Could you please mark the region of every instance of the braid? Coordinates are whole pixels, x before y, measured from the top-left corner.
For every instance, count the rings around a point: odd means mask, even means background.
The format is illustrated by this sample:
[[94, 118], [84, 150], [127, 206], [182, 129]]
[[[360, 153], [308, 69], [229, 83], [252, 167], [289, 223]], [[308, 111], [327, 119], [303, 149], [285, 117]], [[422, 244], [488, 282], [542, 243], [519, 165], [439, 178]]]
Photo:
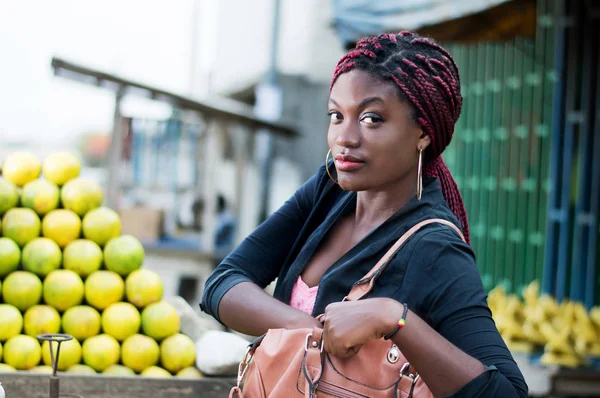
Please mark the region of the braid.
[[462, 106], [462, 97], [460, 93], [460, 78], [458, 68], [450, 53], [431, 39], [406, 31], [396, 34], [385, 34], [360, 40], [353, 49], [344, 56], [338, 63], [331, 82], [330, 89], [340, 75], [354, 69], [362, 70], [396, 85], [402, 99], [412, 105], [414, 120], [431, 139], [431, 143], [424, 152], [424, 175], [438, 179], [446, 202], [459, 221], [466, 239], [470, 241], [467, 215], [459, 189], [449, 170], [442, 159], [441, 154], [451, 141], [455, 125], [460, 115]]

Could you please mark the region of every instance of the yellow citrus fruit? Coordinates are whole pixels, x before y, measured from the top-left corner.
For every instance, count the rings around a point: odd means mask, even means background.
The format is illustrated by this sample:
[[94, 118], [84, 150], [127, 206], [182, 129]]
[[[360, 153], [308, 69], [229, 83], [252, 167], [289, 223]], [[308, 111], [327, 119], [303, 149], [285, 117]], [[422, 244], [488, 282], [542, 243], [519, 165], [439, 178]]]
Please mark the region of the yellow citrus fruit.
[[65, 372], [69, 373], [80, 374], [97, 374], [97, 373], [94, 369], [87, 365], [81, 364], [77, 364], [72, 366]]
[[69, 270], [59, 269], [49, 273], [45, 279], [43, 285], [43, 296], [46, 303], [52, 306], [61, 312], [78, 305], [82, 302], [84, 295], [84, 284], [79, 275], [74, 272]]
[[160, 349], [158, 343], [150, 337], [139, 334], [134, 334], [123, 341], [121, 349], [122, 363], [136, 372], [141, 372], [148, 367], [156, 365], [158, 362], [160, 354]]
[[83, 359], [84, 363], [100, 373], [107, 368], [118, 363], [120, 356], [120, 346], [118, 341], [114, 338], [106, 334], [96, 335], [85, 340], [82, 347]]
[[105, 333], [115, 338], [121, 342], [125, 340], [128, 337], [138, 333], [141, 324], [140, 315], [137, 309], [132, 304], [124, 302], [120, 302], [112, 304], [105, 309], [102, 314], [102, 328]]
[[0, 217], [7, 211], [17, 206], [19, 202], [19, 193], [16, 185], [9, 181], [4, 178], [0, 177]]
[[42, 230], [43, 236], [53, 240], [62, 248], [66, 247], [66, 245], [80, 237], [81, 229], [81, 221], [78, 215], [72, 211], [65, 209], [58, 209], [52, 211], [45, 215], [42, 222]]
[[118, 237], [121, 233], [121, 223], [119, 215], [113, 210], [106, 207], [101, 207], [90, 211], [83, 217], [83, 233], [85, 238], [93, 241], [103, 247], [110, 239]]
[[47, 180], [39, 179], [27, 183], [23, 188], [21, 195], [21, 206], [34, 210], [38, 215], [42, 216], [50, 211], [55, 209], [59, 206], [60, 192], [57, 185]]
[[21, 257], [21, 251], [19, 247], [13, 240], [8, 238], [2, 237], [0, 240], [0, 279], [7, 275], [16, 270], [17, 270], [20, 263]]
[[83, 341], [88, 338], [99, 334], [101, 329], [101, 317], [97, 310], [89, 306], [80, 305], [69, 308], [65, 311], [62, 317], [62, 324], [64, 333], [71, 335], [79, 341]]
[[47, 374], [51, 374], [53, 373], [53, 369], [52, 366], [46, 365], [39, 365], [29, 369], [29, 372], [36, 373]]
[[67, 182], [63, 187], [61, 191], [61, 197], [62, 203], [65, 208], [73, 211], [82, 217], [89, 211], [100, 207], [103, 201], [103, 194], [100, 185], [94, 180], [78, 177]]
[[60, 268], [62, 261], [62, 253], [60, 248], [56, 242], [48, 238], [35, 238], [26, 244], [22, 252], [22, 264], [24, 270], [34, 273], [42, 278], [52, 271]]
[[40, 235], [41, 224], [38, 215], [33, 210], [25, 208], [14, 208], [7, 211], [2, 220], [2, 234], [4, 237], [12, 239], [16, 244], [22, 247], [26, 244]]
[[11, 372], [16, 372], [17, 370], [13, 367], [4, 363], [0, 363], [0, 373]]
[[125, 282], [126, 296], [128, 301], [137, 307], [142, 308], [148, 305], [159, 301], [162, 299], [164, 289], [162, 281], [159, 275], [155, 272], [145, 269], [138, 269], [140, 270], [133, 271], [127, 278]]
[[205, 376], [194, 366], [189, 366], [179, 371], [176, 375], [177, 377], [186, 378], [202, 378]]
[[180, 370], [195, 364], [196, 356], [195, 343], [187, 336], [179, 333], [168, 337], [163, 340], [160, 346], [160, 353], [161, 363], [163, 367], [172, 373], [176, 373]]
[[135, 372], [131, 369], [125, 366], [116, 364], [118, 365], [113, 365], [109, 367], [102, 372], [102, 374], [108, 375], [119, 376], [134, 376]]
[[21, 333], [23, 326], [23, 318], [20, 312], [17, 308], [12, 305], [8, 304], [0, 304], [0, 325], [3, 325], [0, 328], [0, 341], [5, 341]]
[[63, 266], [65, 269], [69, 269], [77, 273], [83, 278], [100, 269], [102, 265], [103, 257], [102, 249], [93, 241], [85, 239], [78, 239], [71, 242], [64, 248], [63, 255]]
[[161, 301], [148, 305], [142, 312], [141, 319], [142, 333], [159, 341], [180, 331], [180, 317], [174, 307], [166, 301]]
[[81, 169], [81, 162], [78, 157], [71, 153], [67, 152], [58, 152], [49, 156], [43, 161], [42, 168], [42, 172], [46, 178], [59, 186], [74, 178], [78, 177]]
[[105, 270], [101, 270], [92, 273], [87, 278], [85, 282], [85, 297], [88, 304], [99, 310], [103, 310], [112, 304], [121, 301], [124, 295], [125, 288], [125, 284], [121, 276], [114, 272]]
[[[60, 354], [58, 359], [57, 370], [61, 371], [65, 371], [72, 366], [78, 364], [81, 360], [82, 352], [82, 348], [79, 342], [75, 338], [67, 341], [62, 342], [60, 346]], [[50, 341], [44, 341], [42, 345], [42, 357], [44, 364], [52, 366], [52, 359], [50, 353]], [[52, 349], [55, 358], [58, 346], [58, 342], [52, 342]]]
[[171, 377], [173, 376], [166, 370], [160, 367], [156, 366], [151, 366], [142, 371], [140, 375], [144, 377], [156, 378], [160, 378]]
[[53, 308], [47, 305], [35, 305], [27, 310], [24, 315], [24, 333], [30, 336], [35, 337], [41, 334], [55, 334], [59, 333], [61, 324], [61, 318], [58, 312]]
[[28, 370], [38, 365], [41, 358], [41, 348], [38, 340], [30, 336], [24, 335], [17, 335], [7, 341], [4, 346], [4, 362], [18, 370]]
[[104, 260], [106, 268], [119, 274], [122, 276], [126, 276], [141, 267], [144, 259], [144, 250], [140, 241], [132, 235], [124, 235], [112, 239], [104, 246]]
[[32, 273], [25, 271], [15, 271], [7, 276], [4, 280], [2, 291], [3, 301], [8, 304], [11, 304], [23, 312], [40, 302], [42, 294], [42, 283], [39, 277]]
[[2, 173], [5, 178], [18, 186], [23, 186], [29, 182], [38, 178], [41, 170], [41, 163], [38, 157], [30, 152], [26, 152], [16, 152], [8, 156], [5, 160], [2, 167]]

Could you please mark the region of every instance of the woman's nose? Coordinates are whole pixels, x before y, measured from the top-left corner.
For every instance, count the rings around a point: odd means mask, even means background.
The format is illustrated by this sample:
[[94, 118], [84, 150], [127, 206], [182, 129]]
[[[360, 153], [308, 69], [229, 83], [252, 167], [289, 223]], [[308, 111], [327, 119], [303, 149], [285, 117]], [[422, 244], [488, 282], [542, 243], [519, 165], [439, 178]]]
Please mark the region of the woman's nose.
[[348, 123], [345, 125], [339, 126], [335, 142], [337, 146], [344, 147], [348, 147], [352, 148], [356, 147], [360, 145], [360, 134], [357, 126], [350, 123]]

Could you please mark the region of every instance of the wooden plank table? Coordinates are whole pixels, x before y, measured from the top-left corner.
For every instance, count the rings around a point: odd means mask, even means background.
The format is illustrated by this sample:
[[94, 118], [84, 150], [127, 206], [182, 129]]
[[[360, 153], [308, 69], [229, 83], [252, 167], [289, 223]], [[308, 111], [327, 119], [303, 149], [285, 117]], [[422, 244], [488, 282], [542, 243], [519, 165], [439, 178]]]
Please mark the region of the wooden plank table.
[[[84, 398], [227, 398], [230, 389], [235, 383], [234, 378], [210, 378], [198, 379], [168, 378], [149, 378], [138, 376], [120, 377], [101, 375], [86, 375], [59, 374], [61, 394], [77, 394]], [[600, 371], [577, 369], [571, 370], [545, 367], [527, 364], [517, 355], [516, 359], [529, 387], [531, 397], [563, 398], [573, 396], [600, 397]], [[48, 398], [49, 375], [24, 372], [0, 373], [0, 382], [6, 391], [6, 398]]]
[[[223, 398], [228, 397], [229, 391], [235, 383], [234, 379], [222, 378], [187, 379], [181, 378], [150, 378], [138, 376], [126, 376], [120, 377], [101, 375], [85, 375], [63, 374], [59, 373], [61, 394], [77, 394], [84, 398]], [[9, 373], [0, 373], [0, 382], [5, 390], [7, 398], [48, 398], [50, 375], [24, 372], [13, 372]]]

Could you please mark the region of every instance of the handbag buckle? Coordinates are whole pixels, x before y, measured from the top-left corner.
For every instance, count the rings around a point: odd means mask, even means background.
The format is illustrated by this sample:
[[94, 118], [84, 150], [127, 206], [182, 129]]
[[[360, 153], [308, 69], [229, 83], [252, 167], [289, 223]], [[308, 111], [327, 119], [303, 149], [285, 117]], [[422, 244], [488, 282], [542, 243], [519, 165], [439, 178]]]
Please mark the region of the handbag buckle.
[[409, 377], [407, 378], [411, 379], [413, 385], [417, 383], [417, 382], [420, 378], [420, 374], [414, 374], [409, 372], [410, 368], [410, 363], [406, 362], [402, 367], [399, 373], [400, 373], [400, 378], [405, 377]]
[[249, 362], [250, 362], [253, 356], [253, 347], [249, 346], [247, 349], [243, 358], [239, 365], [238, 370], [237, 383], [238, 387], [242, 385], [241, 384], [247, 371]]
[[[323, 340], [319, 341], [313, 340], [312, 339], [312, 333], [308, 333], [306, 337], [305, 344], [305, 351], [307, 351], [310, 349], [318, 349], [322, 354], [323, 350]], [[310, 340], [311, 340], [313, 341], [311, 343]]]

